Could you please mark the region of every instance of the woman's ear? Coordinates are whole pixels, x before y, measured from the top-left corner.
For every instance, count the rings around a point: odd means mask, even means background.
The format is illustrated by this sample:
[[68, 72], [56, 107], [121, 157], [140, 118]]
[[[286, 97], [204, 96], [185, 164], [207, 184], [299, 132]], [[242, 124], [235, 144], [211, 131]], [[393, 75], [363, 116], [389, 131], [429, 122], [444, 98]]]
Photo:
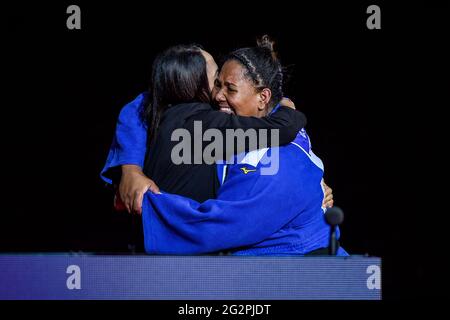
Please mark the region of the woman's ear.
[[264, 110], [266, 108], [270, 101], [271, 97], [271, 90], [268, 88], [264, 88], [259, 92], [260, 106], [258, 106], [259, 111], [260, 110]]

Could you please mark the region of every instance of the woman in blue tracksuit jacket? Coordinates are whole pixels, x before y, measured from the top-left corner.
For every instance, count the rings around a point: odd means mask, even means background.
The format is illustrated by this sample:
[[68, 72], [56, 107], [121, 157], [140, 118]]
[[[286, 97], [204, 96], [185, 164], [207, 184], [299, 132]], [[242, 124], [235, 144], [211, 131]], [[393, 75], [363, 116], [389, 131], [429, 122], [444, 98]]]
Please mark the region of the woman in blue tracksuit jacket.
[[[218, 176], [221, 182], [217, 198], [208, 200], [202, 203], [178, 195], [165, 193], [159, 194], [145, 193], [142, 210], [146, 252], [153, 254], [195, 254], [212, 253], [226, 250], [236, 255], [303, 255], [328, 246], [330, 229], [325, 221], [322, 207], [323, 191], [320, 183], [323, 175], [323, 164], [310, 150], [309, 140], [305, 132], [301, 131], [294, 142], [286, 146], [253, 151], [248, 154], [238, 164], [230, 164], [225, 171], [223, 165], [218, 165]], [[123, 109], [119, 117], [115, 138], [102, 176], [111, 168], [125, 164], [143, 165], [145, 156], [147, 131], [139, 116], [139, 111], [143, 98], [142, 94]], [[263, 173], [273, 165], [272, 159], [278, 159], [276, 174], [268, 175]], [[337, 255], [348, 255], [341, 247]]]

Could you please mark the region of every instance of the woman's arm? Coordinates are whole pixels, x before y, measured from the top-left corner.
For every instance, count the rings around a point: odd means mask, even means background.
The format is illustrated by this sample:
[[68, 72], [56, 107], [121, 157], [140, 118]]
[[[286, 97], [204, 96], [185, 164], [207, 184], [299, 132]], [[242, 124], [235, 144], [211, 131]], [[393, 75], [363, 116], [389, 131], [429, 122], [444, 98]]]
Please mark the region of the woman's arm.
[[120, 113], [116, 127], [115, 134], [112, 144], [110, 148], [106, 163], [101, 173], [101, 178], [107, 183], [111, 184], [120, 180], [121, 174], [121, 165], [135, 165], [142, 168], [144, 161], [146, 151], [147, 129], [140, 116], [141, 109], [145, 99], [145, 94], [140, 94], [136, 99], [124, 106]]
[[274, 129], [279, 131], [279, 145], [275, 141], [265, 147], [285, 145], [294, 140], [300, 130], [306, 126], [307, 121], [305, 116], [302, 112], [295, 110], [295, 106], [287, 106], [281, 105], [276, 111], [267, 116], [259, 118], [257, 117], [252, 117], [240, 116], [217, 111], [209, 111], [208, 118], [203, 127], [205, 129], [213, 128], [222, 130], [231, 129], [241, 129], [245, 130], [252, 129], [267, 129], [269, 138], [271, 135], [271, 131]]
[[143, 194], [149, 190], [153, 192], [159, 192], [158, 188], [154, 182], [143, 174], [142, 167], [145, 159], [147, 135], [147, 128], [141, 117], [142, 108], [146, 98], [146, 94], [141, 94], [136, 99], [129, 103], [121, 110], [116, 127], [115, 135], [108, 156], [105, 166], [101, 173], [102, 179], [108, 183], [120, 183], [118, 189], [119, 193], [115, 199], [115, 207], [120, 208], [125, 207], [128, 212], [141, 212], [141, 207]]
[[[215, 161], [222, 160], [228, 160], [234, 155], [268, 147], [276, 147], [280, 145], [285, 145], [294, 140], [299, 130], [306, 125], [306, 118], [303, 113], [295, 110], [294, 107], [280, 106], [271, 115], [259, 118], [257, 117], [247, 117], [210, 110], [191, 119], [192, 122], [202, 120], [202, 130], [213, 129], [218, 129], [221, 133], [223, 144], [222, 152], [215, 153]], [[187, 125], [192, 128], [195, 125], [190, 124]], [[240, 135], [243, 139], [237, 139]]]
[[[296, 144], [303, 148], [307, 153], [311, 154], [312, 153], [311, 141], [305, 129], [302, 129], [298, 134], [294, 142]], [[322, 205], [324, 211], [328, 208], [329, 208], [333, 207], [334, 203], [332, 190], [325, 182], [323, 178], [321, 182], [321, 183], [324, 194], [324, 197]]]

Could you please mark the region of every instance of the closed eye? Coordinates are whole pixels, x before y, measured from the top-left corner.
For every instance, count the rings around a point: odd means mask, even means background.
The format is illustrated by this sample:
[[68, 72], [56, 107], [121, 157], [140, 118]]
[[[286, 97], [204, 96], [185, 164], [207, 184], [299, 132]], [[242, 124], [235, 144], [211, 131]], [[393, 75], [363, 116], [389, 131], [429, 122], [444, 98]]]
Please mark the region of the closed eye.
[[230, 87], [228, 87], [228, 91], [231, 92], [236, 92], [238, 91]]

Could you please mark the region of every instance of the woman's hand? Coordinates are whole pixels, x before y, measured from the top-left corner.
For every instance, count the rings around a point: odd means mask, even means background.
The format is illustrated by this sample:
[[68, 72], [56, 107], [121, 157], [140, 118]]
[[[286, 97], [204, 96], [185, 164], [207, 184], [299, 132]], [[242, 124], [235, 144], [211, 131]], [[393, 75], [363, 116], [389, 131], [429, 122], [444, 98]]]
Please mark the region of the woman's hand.
[[288, 98], [282, 98], [281, 102], [280, 100], [280, 105], [283, 106], [291, 108], [295, 110], [296, 108], [294, 102]]
[[332, 190], [329, 186], [325, 184], [324, 180], [322, 179], [321, 183], [324, 191], [324, 199], [322, 205], [322, 207], [326, 208], [330, 208], [333, 207], [334, 203], [333, 197]]
[[122, 165], [122, 175], [121, 180], [119, 186], [119, 194], [122, 201], [126, 208], [129, 213], [135, 213], [142, 214], [142, 205], [143, 197], [146, 192], [150, 190], [154, 193], [160, 193], [158, 186], [142, 172], [142, 170], [139, 166], [133, 165]]

